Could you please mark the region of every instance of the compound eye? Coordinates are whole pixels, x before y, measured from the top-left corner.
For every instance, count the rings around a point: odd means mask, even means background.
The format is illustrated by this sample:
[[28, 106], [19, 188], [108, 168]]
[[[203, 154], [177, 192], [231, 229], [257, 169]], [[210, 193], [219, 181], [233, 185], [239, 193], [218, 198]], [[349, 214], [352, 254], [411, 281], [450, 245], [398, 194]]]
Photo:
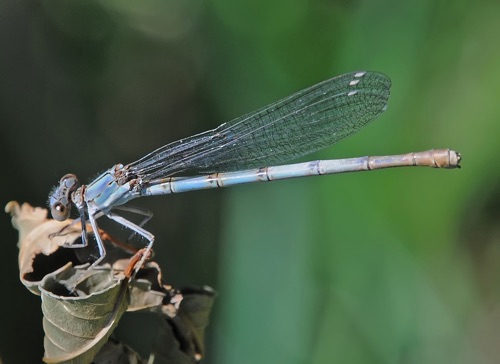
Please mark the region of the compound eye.
[[70, 211], [70, 207], [65, 205], [60, 202], [55, 202], [51, 207], [51, 214], [54, 219], [58, 221], [64, 221], [69, 218]]
[[75, 189], [78, 187], [78, 181], [77, 177], [73, 174], [65, 174], [60, 180], [60, 186], [63, 186], [69, 190], [73, 191]]

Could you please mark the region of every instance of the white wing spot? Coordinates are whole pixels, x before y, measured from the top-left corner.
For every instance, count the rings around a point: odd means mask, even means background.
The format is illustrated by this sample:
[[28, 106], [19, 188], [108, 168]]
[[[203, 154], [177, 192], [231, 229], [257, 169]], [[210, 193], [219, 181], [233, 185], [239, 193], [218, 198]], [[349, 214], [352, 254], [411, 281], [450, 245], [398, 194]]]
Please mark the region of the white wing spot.
[[352, 96], [357, 94], [358, 93], [357, 89], [356, 91], [351, 91], [346, 95], [348, 96]]
[[349, 84], [349, 86], [353, 86], [357, 85], [360, 81], [359, 79], [355, 80], [352, 80]]
[[354, 75], [355, 78], [360, 78], [364, 76], [367, 72], [363, 71], [364, 72], [359, 72]]

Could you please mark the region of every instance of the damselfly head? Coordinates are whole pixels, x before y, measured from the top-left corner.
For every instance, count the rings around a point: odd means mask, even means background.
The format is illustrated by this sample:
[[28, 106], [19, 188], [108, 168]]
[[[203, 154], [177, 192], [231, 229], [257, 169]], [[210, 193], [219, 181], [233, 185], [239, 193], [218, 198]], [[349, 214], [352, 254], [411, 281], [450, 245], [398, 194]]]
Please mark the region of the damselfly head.
[[68, 219], [71, 209], [71, 193], [77, 190], [79, 186], [79, 182], [77, 178], [74, 174], [67, 174], [60, 179], [59, 186], [54, 188], [49, 197], [49, 203], [52, 217], [56, 220], [61, 221]]

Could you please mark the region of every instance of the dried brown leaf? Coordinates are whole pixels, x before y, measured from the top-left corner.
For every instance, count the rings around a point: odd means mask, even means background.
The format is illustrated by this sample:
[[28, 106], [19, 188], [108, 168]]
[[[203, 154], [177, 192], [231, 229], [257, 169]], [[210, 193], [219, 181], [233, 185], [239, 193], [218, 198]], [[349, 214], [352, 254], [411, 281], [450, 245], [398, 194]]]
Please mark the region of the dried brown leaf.
[[[16, 201], [11, 201], [5, 206], [5, 211], [11, 214], [13, 226], [19, 231], [19, 239], [18, 243], [19, 253], [18, 263], [19, 261], [20, 280], [29, 290], [36, 294], [40, 294], [38, 287], [39, 286], [44, 274], [35, 274], [34, 262], [37, 256], [41, 255], [48, 256], [52, 255], [64, 245], [69, 245], [81, 237], [81, 223], [72, 224], [72, 219], [62, 222], [51, 219], [47, 219], [47, 210], [39, 207], [35, 208], [27, 203], [20, 205]], [[62, 262], [47, 272], [56, 270], [68, 262]]]
[[[174, 301], [164, 305], [163, 318], [157, 340], [152, 354], [155, 359], [155, 363], [162, 364], [190, 364], [199, 362], [204, 357], [204, 336], [206, 327], [208, 326], [210, 313], [215, 299], [215, 292], [209, 287], [204, 287], [200, 289], [193, 289], [183, 290], [178, 294], [183, 298], [173, 297]], [[172, 318], [171, 305], [179, 306], [176, 313]]]
[[116, 280], [110, 269], [97, 269], [87, 270], [74, 268], [69, 265], [56, 272], [46, 276], [43, 280], [40, 288], [42, 293], [42, 310], [44, 315], [43, 324], [45, 335], [44, 343], [45, 349], [45, 356], [44, 361], [48, 363], [91, 363], [93, 358], [106, 342], [127, 306], [128, 291], [127, 286], [128, 280]]
[[[71, 252], [83, 250], [66, 248], [82, 236], [80, 223], [62, 222], [47, 219], [47, 210], [26, 205], [10, 201], [5, 210], [11, 214], [14, 227], [19, 230], [19, 264], [21, 281], [33, 292], [42, 295], [43, 324], [45, 333], [45, 362], [50, 363], [90, 363], [95, 356], [95, 363], [142, 363], [141, 358], [127, 347], [119, 343], [107, 343], [109, 337], [125, 310], [134, 311], [146, 310], [155, 313], [161, 319], [161, 326], [152, 356], [156, 363], [196, 363], [202, 358], [204, 351], [203, 342], [204, 334], [215, 295], [211, 288], [178, 290], [163, 284], [160, 267], [154, 262], [148, 262], [129, 281], [123, 273], [131, 268], [131, 259], [123, 259], [123, 254], [108, 253], [106, 260], [108, 264], [90, 269], [86, 266], [71, 264], [82, 260], [66, 259], [67, 255], [59, 255], [61, 251]], [[99, 231], [105, 240], [127, 256], [134, 254], [128, 245], [118, 242], [104, 232]], [[58, 257], [58, 259], [41, 260], [42, 257]]]

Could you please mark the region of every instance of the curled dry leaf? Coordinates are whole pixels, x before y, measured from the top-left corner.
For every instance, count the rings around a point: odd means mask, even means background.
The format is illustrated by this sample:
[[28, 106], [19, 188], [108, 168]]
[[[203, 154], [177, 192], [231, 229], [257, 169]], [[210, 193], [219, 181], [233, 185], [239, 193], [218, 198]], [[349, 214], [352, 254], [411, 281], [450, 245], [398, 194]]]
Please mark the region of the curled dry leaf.
[[161, 310], [162, 304], [171, 294], [172, 289], [169, 287], [164, 287], [161, 283], [161, 271], [159, 265], [155, 262], [149, 262], [143, 267], [129, 284], [130, 296], [130, 300], [128, 310], [130, 312], [145, 310], [157, 311]]
[[[21, 281], [34, 293], [41, 294], [42, 300], [45, 354], [46, 363], [91, 363], [93, 359], [95, 363], [128, 363], [122, 360], [124, 352], [130, 352], [130, 363], [141, 362], [139, 356], [120, 343], [113, 345], [105, 344], [124, 311], [149, 311], [156, 314], [161, 323], [151, 358], [155, 357], [155, 363], [196, 363], [204, 356], [203, 338], [215, 296], [214, 291], [210, 288], [178, 290], [162, 283], [161, 269], [156, 262], [148, 262], [129, 280], [124, 272], [131, 271], [131, 257], [134, 253], [127, 244], [120, 243], [102, 231], [99, 232], [107, 244], [111, 243], [118, 252], [110, 252], [111, 246], [107, 247], [106, 265], [88, 269], [88, 265], [83, 265], [78, 253], [88, 248], [69, 249], [64, 246], [72, 244], [82, 237], [80, 223], [60, 222], [47, 218], [47, 210], [40, 208], [34, 208], [26, 203], [21, 206], [15, 202], [10, 202], [6, 207], [6, 211], [11, 214], [14, 227], [19, 230], [19, 264]], [[90, 226], [87, 230], [92, 233]]]
[[[71, 244], [81, 237], [81, 223], [76, 223], [72, 224], [72, 219], [62, 222], [51, 219], [47, 219], [47, 210], [39, 207], [35, 208], [25, 202], [20, 206], [16, 201], [11, 201], [5, 206], [5, 211], [11, 214], [13, 226], [19, 231], [19, 243], [18, 241], [19, 254], [18, 263], [19, 261], [20, 278], [23, 284], [31, 291], [36, 294], [40, 294], [38, 287], [45, 274], [52, 272], [63, 266], [69, 261], [75, 261], [68, 256], [65, 258], [59, 255], [60, 259], [54, 259], [48, 260], [44, 264], [36, 265], [36, 261], [37, 257], [46, 257], [55, 256], [55, 254], [62, 246]], [[70, 253], [70, 248], [65, 250]], [[40, 270], [38, 272], [35, 266]]]
[[106, 342], [127, 306], [128, 292], [127, 288], [128, 280], [116, 280], [111, 269], [83, 269], [73, 268], [70, 263], [56, 272], [48, 275], [43, 279], [40, 287], [42, 300], [43, 324], [45, 335], [44, 343], [45, 351], [44, 362], [49, 363], [65, 363], [80, 364], [91, 363], [94, 357]]
[[93, 358], [93, 364], [146, 364], [147, 360], [142, 359], [133, 349], [126, 345], [116, 340], [111, 337], [101, 349], [97, 355]]
[[197, 363], [204, 357], [204, 336], [206, 327], [208, 326], [210, 313], [215, 299], [215, 291], [209, 287], [204, 287], [199, 289], [188, 289], [180, 290], [175, 296], [171, 296], [169, 301], [164, 303], [162, 310], [162, 318], [153, 352], [151, 356], [154, 357], [154, 362], [160, 364], [190, 364]]
[[178, 335], [182, 335], [186, 341], [190, 340], [190, 355], [200, 361], [204, 354], [204, 337], [206, 328], [209, 323], [210, 314], [215, 300], [216, 294], [212, 287], [205, 286], [198, 289], [189, 288], [181, 290], [183, 299], [180, 305], [178, 315], [172, 319], [178, 330]]

